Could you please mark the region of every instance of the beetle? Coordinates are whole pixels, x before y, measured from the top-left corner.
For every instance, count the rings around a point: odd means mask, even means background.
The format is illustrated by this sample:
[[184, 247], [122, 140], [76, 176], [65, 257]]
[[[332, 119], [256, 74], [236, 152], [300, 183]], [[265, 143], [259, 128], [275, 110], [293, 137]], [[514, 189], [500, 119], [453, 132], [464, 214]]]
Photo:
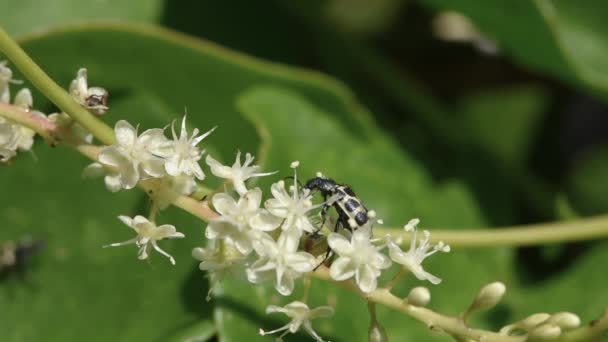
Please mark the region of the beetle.
[[334, 231], [336, 231], [341, 227], [353, 231], [365, 226], [369, 221], [375, 217], [375, 212], [366, 208], [351, 188], [347, 185], [337, 183], [332, 179], [319, 175], [307, 181], [302, 189], [307, 189], [311, 192], [315, 191], [319, 191], [326, 202], [329, 198], [332, 202], [331, 204], [327, 203], [322, 207], [321, 215], [323, 220], [321, 227], [324, 225], [327, 213], [330, 207], [333, 206], [338, 214], [338, 219]]

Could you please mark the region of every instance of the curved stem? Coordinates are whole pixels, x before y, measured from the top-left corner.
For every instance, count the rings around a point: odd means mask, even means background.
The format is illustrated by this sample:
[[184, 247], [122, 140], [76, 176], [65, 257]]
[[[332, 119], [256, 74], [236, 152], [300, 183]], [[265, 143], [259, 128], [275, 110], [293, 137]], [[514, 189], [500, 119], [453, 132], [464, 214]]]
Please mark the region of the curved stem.
[[[367, 294], [360, 291], [356, 284], [351, 280], [339, 282], [332, 279], [326, 266], [322, 266], [310, 274], [315, 277], [330, 282], [335, 283], [355, 293], [370, 302], [383, 305], [387, 307], [404, 313], [427, 325], [430, 329], [450, 335], [458, 340], [492, 342], [530, 342], [539, 340], [533, 339], [527, 335], [515, 336], [506, 335], [495, 332], [472, 328], [467, 325], [461, 318], [444, 315], [423, 307], [419, 307], [408, 304], [406, 301], [394, 295], [388, 289], [384, 288], [377, 289]], [[602, 317], [586, 325], [564, 333], [559, 337], [551, 341], [557, 342], [594, 341], [601, 337], [608, 327], [608, 309]]]
[[112, 129], [76, 102], [72, 98], [67, 92], [56, 83], [32, 60], [18, 44], [0, 27], [0, 52], [6, 55], [10, 60], [32, 83], [37, 88], [51, 101], [64, 112], [69, 115], [102, 142], [108, 145], [115, 143], [115, 138]]
[[[608, 215], [602, 215], [593, 217], [561, 222], [556, 222], [487, 229], [457, 230], [432, 230], [431, 238], [433, 242], [443, 241], [454, 247], [466, 247], [470, 248], [489, 247], [508, 247], [538, 245], [565, 242], [589, 240], [608, 237]], [[373, 234], [379, 237], [389, 234], [396, 237], [401, 236], [404, 240], [409, 241], [410, 234], [401, 229], [395, 229], [376, 227]]]
[[[353, 282], [350, 280], [337, 283], [371, 302], [383, 305], [390, 308], [404, 313], [426, 324], [432, 330], [440, 330], [447, 334], [454, 336], [465, 337], [476, 341], [493, 342], [522, 342], [526, 340], [524, 336], [507, 336], [496, 333], [468, 327], [463, 321], [457, 318], [443, 315], [428, 309], [407, 304], [404, 300], [395, 296], [389, 291], [383, 288], [371, 292], [367, 294], [361, 292]], [[331, 278], [328, 267], [323, 266], [312, 273], [314, 277], [332, 282], [337, 282]]]

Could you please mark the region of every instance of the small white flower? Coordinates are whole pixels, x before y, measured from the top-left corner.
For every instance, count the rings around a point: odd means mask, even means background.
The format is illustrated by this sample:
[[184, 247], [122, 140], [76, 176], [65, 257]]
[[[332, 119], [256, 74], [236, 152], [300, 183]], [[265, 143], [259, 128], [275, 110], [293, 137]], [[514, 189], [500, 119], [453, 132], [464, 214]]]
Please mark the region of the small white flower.
[[232, 243], [242, 254], [247, 255], [251, 252], [253, 247], [252, 240], [257, 237], [257, 233], [271, 231], [277, 228], [280, 224], [280, 220], [269, 213], [265, 210], [260, 208], [262, 193], [258, 187], [247, 192], [236, 202], [230, 195], [223, 193], [219, 193], [213, 196], [212, 201], [213, 206], [221, 216], [210, 221], [206, 230], [206, 237], [210, 239], [225, 239]]
[[267, 234], [262, 235], [260, 239], [256, 242], [256, 251], [261, 257], [247, 269], [247, 275], [250, 282], [254, 283], [258, 283], [273, 276], [275, 282], [275, 288], [281, 295], [288, 296], [293, 292], [294, 284], [294, 280], [299, 277], [304, 273], [312, 271], [317, 265], [316, 257], [308, 253], [297, 251], [300, 242], [301, 232], [294, 228], [283, 231], [276, 242]]
[[[272, 214], [283, 219], [282, 229], [285, 230], [295, 227], [302, 232], [313, 233], [318, 230], [310, 221], [307, 213], [325, 204], [312, 205], [312, 196], [306, 188], [301, 195], [298, 188], [297, 177], [297, 173], [294, 169], [294, 182], [292, 187], [290, 187], [291, 194], [286, 190], [284, 181], [282, 180], [271, 185], [271, 191], [274, 197], [265, 202], [266, 209]], [[299, 164], [299, 162], [293, 162], [291, 167], [295, 169]]]
[[99, 152], [98, 161], [103, 164], [115, 168], [118, 176], [114, 177], [114, 181], [118, 181], [123, 189], [130, 189], [134, 187], [140, 179], [145, 179], [151, 177], [161, 177], [164, 173], [164, 160], [151, 152], [164, 145], [167, 141], [163, 133], [162, 129], [150, 129], [145, 131], [138, 138], [136, 129], [124, 120], [119, 120], [115, 126], [115, 133], [118, 144], [105, 147]]
[[251, 154], [247, 153], [245, 162], [241, 165], [240, 157], [241, 155], [240, 150], [237, 154], [235, 163], [230, 167], [221, 164], [209, 155], [206, 158], [206, 162], [210, 167], [213, 174], [218, 177], [231, 180], [236, 191], [242, 196], [247, 192], [245, 181], [253, 177], [258, 177], [271, 175], [277, 172], [259, 173], [260, 166], [256, 165], [250, 166], [254, 159], [254, 158]]
[[16, 134], [16, 130], [14, 129], [14, 125], [5, 120], [4, 118], [0, 117], [0, 162], [6, 162], [16, 155], [16, 151], [18, 143], [18, 138]]
[[192, 249], [192, 255], [194, 259], [201, 261], [198, 268], [202, 271], [207, 271], [211, 281], [211, 285], [207, 297], [208, 302], [211, 298], [212, 292], [215, 286], [221, 282], [225, 276], [229, 273], [238, 265], [244, 262], [246, 258], [235, 247], [223, 241], [221, 248], [219, 246], [203, 248], [199, 247]]
[[205, 151], [201, 150], [196, 146], [216, 129], [214, 128], [197, 137], [199, 131], [196, 127], [189, 139], [186, 127], [186, 115], [184, 115], [179, 138], [176, 134], [174, 125], [174, 121], [172, 125], [172, 131], [173, 141], [165, 148], [158, 153], [165, 158], [165, 168], [168, 174], [172, 176], [176, 176], [183, 174], [190, 176], [194, 176], [201, 181], [206, 177], [198, 163]]
[[104, 114], [108, 109], [107, 104], [108, 92], [104, 88], [96, 87], [88, 87], [87, 74], [87, 68], [82, 68], [78, 70], [76, 79], [71, 82], [69, 90], [71, 96], [81, 105], [97, 114]]
[[330, 268], [330, 274], [333, 279], [340, 281], [346, 280], [354, 276], [357, 283], [362, 292], [368, 293], [376, 289], [377, 285], [377, 278], [381, 275], [381, 270], [390, 267], [391, 263], [390, 259], [378, 251], [383, 247], [375, 247], [370, 239], [370, 232], [368, 228], [361, 228], [353, 232], [350, 242], [341, 234], [331, 233], [328, 237], [328, 244], [335, 253], [339, 255], [339, 258], [333, 262]]
[[148, 249], [151, 247], [159, 253], [167, 257], [173, 265], [175, 265], [175, 261], [173, 257], [163, 250], [157, 245], [157, 241], [164, 239], [184, 238], [184, 234], [177, 232], [175, 226], [167, 224], [159, 226], [142, 216], [138, 215], [133, 218], [126, 216], [120, 216], [118, 217], [121, 221], [134, 230], [138, 234], [135, 238], [122, 242], [109, 244], [103, 247], [113, 247], [134, 244], [139, 247], [138, 258], [143, 260], [148, 258]]
[[279, 332], [284, 331], [276, 340], [281, 340], [288, 333], [295, 333], [303, 326], [306, 331], [318, 342], [326, 342], [313, 330], [311, 322], [313, 319], [329, 317], [334, 314], [334, 308], [327, 306], [323, 306], [315, 308], [311, 310], [306, 304], [299, 301], [294, 301], [282, 307], [271, 305], [266, 308], [266, 313], [283, 313], [293, 320], [282, 327], [269, 331], [260, 330], [259, 332], [262, 336]]
[[434, 284], [439, 284], [441, 279], [425, 271], [421, 265], [424, 259], [437, 252], [442, 252], [446, 253], [450, 251], [450, 247], [442, 242], [434, 246], [429, 243], [430, 234], [427, 230], [423, 231], [424, 238], [419, 243], [417, 240], [417, 226], [420, 219], [411, 219], [404, 228], [406, 232], [411, 232], [411, 241], [409, 249], [407, 252], [402, 251], [397, 243], [389, 237], [386, 238], [390, 257], [393, 261], [402, 265], [414, 274], [420, 280], [427, 280]]
[[15, 83], [12, 79], [13, 74], [11, 69], [6, 66], [7, 61], [1, 61], [0, 64], [0, 102], [6, 103], [10, 103], [10, 94], [9, 83]]
[[[34, 140], [35, 133], [32, 129], [19, 125], [13, 125], [16, 132], [17, 139], [16, 144], [20, 151], [28, 151], [32, 148]], [[22, 88], [15, 96], [14, 101], [14, 105], [21, 108], [26, 111], [31, 113], [33, 115], [44, 118], [45, 116], [44, 114], [38, 111], [32, 111], [33, 103], [33, 98], [31, 92], [28, 88]]]
[[155, 190], [155, 193], [151, 196], [156, 202], [160, 209], [165, 209], [179, 197], [179, 196], [192, 194], [196, 189], [196, 183], [193, 177], [185, 174], [172, 177], [170, 176], [165, 176], [161, 178], [158, 186]]
[[221, 271], [232, 267], [236, 264], [245, 260], [245, 256], [241, 254], [236, 249], [230, 248], [221, 248], [217, 247], [206, 247], [208, 248], [197, 247], [193, 249], [192, 254], [193, 258], [200, 261], [199, 268], [202, 271]]
[[[27, 151], [31, 149], [33, 145], [35, 133], [32, 129], [16, 124], [11, 123], [5, 119], [0, 117], [0, 161], [6, 162], [15, 155], [17, 150], [22, 151]], [[45, 117], [43, 113], [31, 110], [33, 102], [30, 90], [26, 88], [22, 88], [16, 95], [13, 104], [18, 107], [36, 116]]]

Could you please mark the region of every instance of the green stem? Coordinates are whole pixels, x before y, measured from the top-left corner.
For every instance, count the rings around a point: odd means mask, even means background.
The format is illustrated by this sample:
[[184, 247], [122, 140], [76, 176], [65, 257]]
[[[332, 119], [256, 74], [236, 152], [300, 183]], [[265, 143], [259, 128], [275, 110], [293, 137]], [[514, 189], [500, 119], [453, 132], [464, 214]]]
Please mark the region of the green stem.
[[432, 330], [440, 331], [453, 336], [465, 337], [476, 341], [493, 342], [521, 342], [525, 341], [525, 337], [519, 336], [506, 336], [493, 332], [472, 328], [466, 325], [460, 319], [440, 314], [426, 308], [410, 305], [387, 290], [383, 288], [375, 290], [367, 294], [360, 291], [356, 285], [352, 280], [337, 282], [331, 278], [328, 267], [322, 266], [311, 274], [317, 278], [338, 284], [352, 291], [372, 303], [379, 304], [404, 313], [426, 324]]
[[56, 137], [54, 133], [56, 129], [56, 125], [52, 122], [45, 118], [34, 115], [29, 111], [24, 110], [15, 106], [0, 102], [0, 116], [5, 118], [14, 123], [31, 129], [44, 138], [47, 143], [52, 146], [56, 145]]
[[[594, 217], [562, 222], [557, 222], [488, 229], [462, 230], [431, 230], [431, 242], [443, 241], [454, 247], [466, 247], [470, 248], [489, 247], [508, 247], [525, 246], [598, 239], [608, 237], [608, 215]], [[395, 237], [401, 236], [407, 242], [411, 235], [403, 230], [378, 227], [374, 229], [374, 233], [378, 238], [389, 234]]]
[[49, 77], [4, 30], [0, 26], [0, 52], [6, 55], [11, 62], [31, 81], [33, 85], [37, 88], [51, 101], [57, 106], [94, 135], [98, 139], [105, 144], [110, 145], [115, 143], [115, 137], [112, 129], [80, 105], [62, 88]]

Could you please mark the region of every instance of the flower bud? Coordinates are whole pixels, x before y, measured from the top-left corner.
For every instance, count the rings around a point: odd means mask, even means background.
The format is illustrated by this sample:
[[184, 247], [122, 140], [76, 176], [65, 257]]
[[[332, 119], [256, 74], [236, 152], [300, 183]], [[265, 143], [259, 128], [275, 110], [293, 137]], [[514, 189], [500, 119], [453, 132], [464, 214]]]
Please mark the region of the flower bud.
[[414, 287], [410, 292], [407, 298], [407, 302], [412, 305], [415, 306], [423, 307], [427, 305], [430, 301], [431, 297], [431, 295], [429, 291], [426, 287]]
[[368, 334], [368, 341], [371, 342], [387, 342], [389, 341], [385, 331], [381, 325], [377, 322], [375, 322], [370, 326]]
[[551, 316], [550, 314], [546, 313], [537, 313], [528, 317], [521, 321], [521, 325], [528, 330], [537, 326], [543, 323], [548, 320]]
[[561, 329], [559, 326], [547, 323], [546, 323], [531, 331], [529, 335], [529, 340], [550, 340], [558, 338], [561, 334]]
[[576, 328], [580, 326], [581, 322], [580, 318], [576, 315], [572, 313], [568, 312], [562, 312], [552, 315], [547, 322], [558, 326], [563, 330], [571, 330]]
[[506, 288], [504, 284], [500, 282], [495, 282], [484, 286], [480, 291], [476, 298], [473, 302], [468, 310], [470, 312], [489, 309], [495, 306], [502, 298], [506, 292]]

